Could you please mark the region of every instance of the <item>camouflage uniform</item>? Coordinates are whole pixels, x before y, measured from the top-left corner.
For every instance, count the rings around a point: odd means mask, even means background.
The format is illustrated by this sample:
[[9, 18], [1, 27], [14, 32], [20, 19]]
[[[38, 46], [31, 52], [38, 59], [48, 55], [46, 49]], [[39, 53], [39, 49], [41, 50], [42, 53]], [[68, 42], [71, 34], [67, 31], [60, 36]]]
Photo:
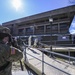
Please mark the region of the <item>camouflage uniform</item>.
[[[9, 44], [5, 44], [2, 40], [3, 37], [5, 37], [5, 36], [9, 36], [10, 39], [9, 42], [11, 42], [11, 35], [9, 34], [10, 30], [8, 28], [0, 26], [0, 75], [13, 75], [11, 74], [12, 63], [13, 61], [21, 60], [22, 57], [22, 52], [18, 49], [9, 45]], [[13, 51], [13, 52], [12, 51]], [[11, 52], [12, 52], [12, 53]]]

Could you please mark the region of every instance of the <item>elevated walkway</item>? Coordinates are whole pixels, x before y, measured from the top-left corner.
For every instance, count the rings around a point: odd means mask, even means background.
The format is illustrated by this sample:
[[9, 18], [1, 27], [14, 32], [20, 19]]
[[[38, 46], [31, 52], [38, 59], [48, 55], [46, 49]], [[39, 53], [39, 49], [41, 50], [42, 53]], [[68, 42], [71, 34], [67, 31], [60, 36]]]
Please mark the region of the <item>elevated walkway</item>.
[[[52, 50], [56, 52], [66, 52], [70, 51], [71, 52], [75, 52], [75, 47], [65, 47], [57, 46], [53, 46]], [[45, 48], [46, 50], [50, 50], [50, 48]]]
[[36, 75], [75, 75], [75, 66], [73, 65], [71, 65], [65, 62], [63, 62], [59, 60], [53, 58], [49, 58], [47, 55], [43, 54], [44, 53], [35, 48], [26, 48], [25, 53], [24, 51], [25, 55], [25, 58], [24, 56], [25, 60], [24, 62], [25, 64], [26, 65], [30, 68], [38, 74]]

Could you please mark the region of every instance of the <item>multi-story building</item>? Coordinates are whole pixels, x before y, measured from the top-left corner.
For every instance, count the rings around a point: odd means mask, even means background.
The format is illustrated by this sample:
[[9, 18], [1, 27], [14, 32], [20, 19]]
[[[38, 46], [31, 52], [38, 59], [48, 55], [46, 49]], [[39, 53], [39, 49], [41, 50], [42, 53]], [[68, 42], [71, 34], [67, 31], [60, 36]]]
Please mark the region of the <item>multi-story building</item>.
[[[75, 14], [75, 5], [71, 5], [73, 6], [69, 6], [61, 8], [58, 9], [45, 12], [33, 15], [18, 19], [4, 23], [2, 25], [10, 28], [11, 30], [11, 34], [14, 36], [26, 36], [35, 35], [41, 37], [41, 38], [40, 40], [45, 43], [49, 43], [50, 45], [50, 41], [53, 40], [52, 43], [55, 44], [59, 44], [61, 41], [61, 44], [68, 44], [66, 43], [71, 44], [73, 43], [73, 40], [74, 36], [71, 36], [69, 32], [69, 28], [71, 24], [73, 18]], [[49, 18], [53, 18], [53, 22], [51, 23], [49, 22]], [[52, 39], [51, 37], [52, 35]]]

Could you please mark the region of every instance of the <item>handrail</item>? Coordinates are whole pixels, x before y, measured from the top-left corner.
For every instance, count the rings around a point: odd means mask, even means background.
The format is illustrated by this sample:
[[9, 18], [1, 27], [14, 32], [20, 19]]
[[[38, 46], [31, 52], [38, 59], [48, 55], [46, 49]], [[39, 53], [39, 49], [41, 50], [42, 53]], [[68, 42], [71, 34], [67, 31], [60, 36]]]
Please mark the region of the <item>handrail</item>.
[[[49, 64], [50, 64], [44, 61], [44, 59], [41, 60], [38, 58], [28, 53], [27, 53], [29, 56], [33, 57], [38, 60], [42, 62], [42, 75], [44, 75], [44, 68], [43, 67], [44, 67], [44, 63], [60, 71], [63, 72], [69, 75], [70, 74], [60, 69]], [[43, 53], [43, 52], [42, 52]], [[43, 57], [42, 57], [43, 58]], [[42, 61], [43, 61], [43, 62]]]
[[[58, 47], [64, 47], [64, 49], [69, 50], [71, 49], [71, 47], [67, 47], [68, 46], [52, 45], [52, 47], [56, 48], [57, 47], [58, 48]], [[49, 45], [39, 42], [39, 45], [48, 47], [49, 48], [51, 47], [51, 45]], [[75, 49], [72, 49], [75, 50]], [[75, 48], [75, 47], [74, 48]]]
[[[64, 43], [66, 44], [62, 43], [57, 43], [60, 42], [65, 42], [63, 41], [52, 41], [53, 44], [59, 46], [57, 45], [65, 46], [69, 45], [70, 46], [74, 46], [75, 44], [74, 45], [73, 41], [65, 41], [68, 42], [72, 42], [70, 43]], [[43, 43], [51, 43], [51, 41], [40, 41]]]
[[46, 49], [41, 50], [43, 49], [39, 49], [40, 51], [47, 52], [51, 54], [54, 54], [60, 56], [67, 58], [69, 58], [75, 60], [75, 57], [70, 56], [63, 54], [51, 51], [47, 51]]
[[42, 56], [42, 60], [41, 60], [38, 58], [26, 52], [26, 46], [28, 49], [33, 50], [31, 49], [30, 48], [30, 47], [23, 42], [23, 43], [25, 47], [25, 51], [24, 49], [25, 55], [25, 62], [26, 60], [26, 54], [31, 55], [29, 56], [33, 57], [38, 60], [42, 62], [42, 75], [44, 75], [44, 63], [57, 69], [69, 75], [68, 73], [62, 70], [55, 67], [44, 61], [44, 53], [43, 52], [48, 52], [48, 53], [60, 56], [64, 57], [69, 59], [69, 63], [71, 58], [72, 59], [75, 60], [75, 57], [70, 56], [70, 54], [68, 55], [63, 54], [54, 52], [52, 51], [48, 51], [45, 49], [43, 49], [37, 48], [42, 51]]

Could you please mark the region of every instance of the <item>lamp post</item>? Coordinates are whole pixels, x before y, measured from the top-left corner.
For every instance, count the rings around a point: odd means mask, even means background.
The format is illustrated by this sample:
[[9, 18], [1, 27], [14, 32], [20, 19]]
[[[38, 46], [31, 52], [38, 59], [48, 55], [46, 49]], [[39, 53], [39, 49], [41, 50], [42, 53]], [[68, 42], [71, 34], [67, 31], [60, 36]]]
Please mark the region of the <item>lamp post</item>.
[[[49, 20], [50, 25], [50, 29], [51, 39], [51, 44], [50, 49], [52, 52], [52, 28], [53, 18], [50, 17]], [[51, 55], [52, 57], [52, 54]]]

